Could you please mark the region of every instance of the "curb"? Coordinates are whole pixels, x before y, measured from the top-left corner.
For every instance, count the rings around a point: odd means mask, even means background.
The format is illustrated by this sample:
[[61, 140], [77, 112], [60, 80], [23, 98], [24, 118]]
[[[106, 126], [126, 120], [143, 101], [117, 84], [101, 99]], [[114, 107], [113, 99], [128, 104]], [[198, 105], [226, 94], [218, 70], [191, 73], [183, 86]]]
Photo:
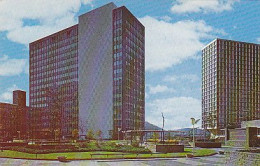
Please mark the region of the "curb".
[[[97, 158], [81, 159], [65, 159], [68, 161], [74, 161], [91, 160], [102, 160], [100, 161], [107, 160], [129, 160], [150, 159], [162, 159], [160, 160], [167, 159], [184, 158], [186, 158], [186, 156], [178, 156], [174, 157], [137, 157], [121, 158]], [[17, 159], [28, 160], [38, 160], [55, 161], [60, 161], [57, 159], [43, 159], [27, 158], [11, 157], [0, 157], [1, 158]], [[194, 156], [195, 157], [206, 157], [215, 155], [218, 153], [213, 153], [211, 154], [206, 155]]]

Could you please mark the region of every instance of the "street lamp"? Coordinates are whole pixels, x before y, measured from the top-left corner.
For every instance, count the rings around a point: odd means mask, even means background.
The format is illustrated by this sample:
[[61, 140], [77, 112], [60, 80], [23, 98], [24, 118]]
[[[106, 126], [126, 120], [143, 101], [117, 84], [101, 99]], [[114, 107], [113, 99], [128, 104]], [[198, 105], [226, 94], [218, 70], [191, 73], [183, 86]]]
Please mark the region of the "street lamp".
[[118, 141], [119, 139], [119, 133], [121, 129], [122, 128], [118, 128]]
[[20, 131], [17, 131], [18, 135], [18, 139], [20, 140]]
[[162, 112], [163, 123], [162, 130], [162, 141], [164, 144], [164, 116]]
[[198, 123], [200, 119], [195, 120], [197, 119], [193, 118], [191, 118], [191, 122], [193, 126], [193, 152], [194, 154], [195, 142], [195, 136], [194, 129], [194, 125]]

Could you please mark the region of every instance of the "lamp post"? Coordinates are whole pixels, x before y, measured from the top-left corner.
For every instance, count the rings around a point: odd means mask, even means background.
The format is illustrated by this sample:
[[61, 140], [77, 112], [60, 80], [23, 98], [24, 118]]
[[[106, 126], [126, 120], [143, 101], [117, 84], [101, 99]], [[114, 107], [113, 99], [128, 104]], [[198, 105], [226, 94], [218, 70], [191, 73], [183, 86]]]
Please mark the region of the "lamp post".
[[162, 141], [164, 144], [164, 116], [162, 112], [163, 123], [162, 130]]
[[17, 131], [18, 135], [18, 139], [20, 140], [20, 131]]
[[118, 141], [119, 139], [119, 133], [121, 129], [122, 128], [118, 128]]
[[194, 125], [197, 124], [200, 119], [195, 120], [197, 119], [193, 118], [191, 118], [191, 122], [193, 126], [193, 153], [194, 155], [195, 141], [195, 136], [194, 129]]

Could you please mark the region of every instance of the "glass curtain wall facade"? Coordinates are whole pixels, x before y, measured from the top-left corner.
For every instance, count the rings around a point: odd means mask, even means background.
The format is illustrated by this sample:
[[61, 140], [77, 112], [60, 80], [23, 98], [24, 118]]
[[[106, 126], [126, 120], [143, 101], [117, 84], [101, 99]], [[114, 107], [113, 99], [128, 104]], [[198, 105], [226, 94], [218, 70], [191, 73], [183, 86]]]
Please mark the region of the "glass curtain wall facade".
[[31, 128], [35, 135], [48, 135], [53, 136], [58, 132], [62, 136], [71, 136], [73, 130], [77, 129], [81, 138], [85, 136], [89, 130], [95, 133], [101, 130], [103, 138], [110, 138], [120, 129], [122, 131], [144, 129], [145, 115], [145, 28], [131, 13], [125, 6], [117, 8], [114, 3], [110, 3], [90, 11], [79, 16], [79, 23], [73, 26], [31, 43], [30, 44], [30, 107], [35, 108], [30, 114], [30, 118], [33, 124]]
[[29, 44], [30, 50], [30, 93], [29, 97], [30, 101], [30, 107], [40, 109], [33, 109], [32, 116], [33, 125], [32, 129], [35, 133], [46, 134], [49, 132], [53, 135], [55, 131], [60, 133], [59, 135], [63, 136], [70, 135], [73, 130], [78, 128], [78, 102], [77, 98], [78, 88], [78, 24], [51, 35], [31, 43]]
[[128, 9], [124, 7], [121, 7], [113, 10], [113, 113], [113, 121], [114, 135], [118, 134], [118, 130], [122, 131], [131, 130], [139, 130], [144, 129], [145, 115], [144, 107], [145, 101], [144, 97], [145, 85], [145, 69], [144, 65], [145, 55], [145, 29], [143, 25], [134, 17]]
[[258, 44], [249, 43], [220, 39], [216, 39], [208, 45], [202, 50], [202, 127], [209, 129], [222, 129], [228, 127], [240, 127], [242, 121], [253, 120], [260, 119], [260, 77], [260, 45]]

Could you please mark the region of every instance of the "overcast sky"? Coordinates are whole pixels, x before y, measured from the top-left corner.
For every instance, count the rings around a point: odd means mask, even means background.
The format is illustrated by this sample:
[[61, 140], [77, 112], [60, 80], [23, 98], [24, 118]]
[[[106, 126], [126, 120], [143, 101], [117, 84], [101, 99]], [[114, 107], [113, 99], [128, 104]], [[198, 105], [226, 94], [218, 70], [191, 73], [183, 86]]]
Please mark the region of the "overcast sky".
[[[146, 29], [146, 120], [160, 127], [162, 126], [161, 111], [165, 116], [165, 129], [173, 129], [187, 127], [191, 126], [190, 121], [190, 117], [201, 118], [201, 49], [208, 43], [216, 38], [221, 38], [256, 43], [260, 43], [260, 1], [230, 0], [155, 0], [115, 0], [114, 2], [118, 7], [124, 5], [143, 23]], [[17, 89], [21, 89], [27, 91], [27, 97], [29, 92], [29, 55], [28, 44], [33, 41], [78, 23], [78, 16], [93, 9], [110, 2], [106, 0], [21, 0], [0, 0], [0, 102], [12, 102], [12, 90]]]

